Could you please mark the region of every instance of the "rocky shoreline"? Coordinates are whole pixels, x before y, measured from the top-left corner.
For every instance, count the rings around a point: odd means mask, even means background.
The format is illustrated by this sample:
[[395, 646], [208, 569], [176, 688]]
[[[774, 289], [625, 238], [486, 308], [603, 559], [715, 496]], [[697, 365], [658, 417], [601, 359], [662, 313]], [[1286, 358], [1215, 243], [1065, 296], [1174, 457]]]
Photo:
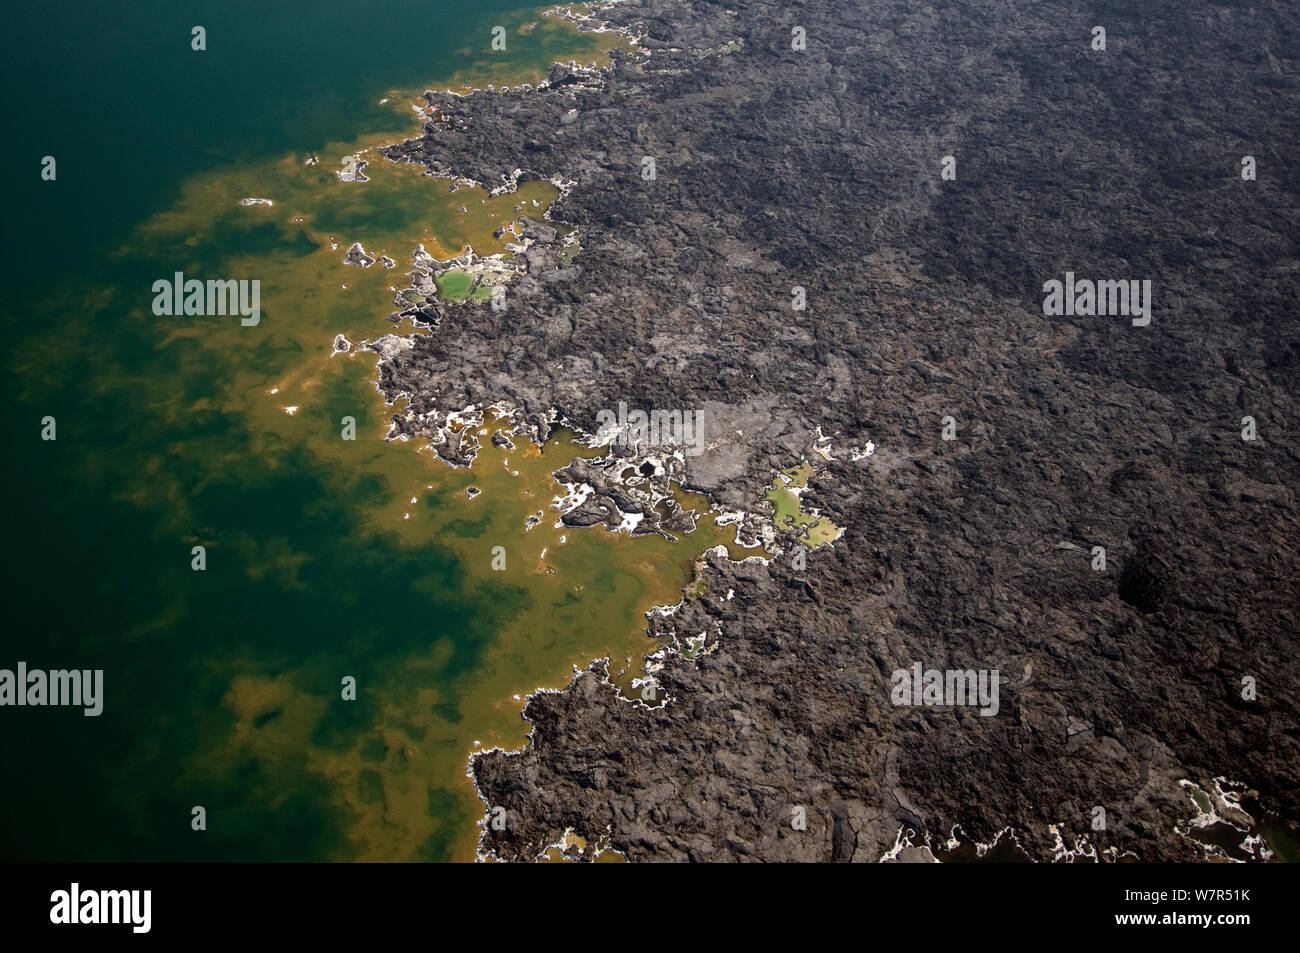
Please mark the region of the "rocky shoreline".
[[[627, 0], [596, 12], [639, 46], [600, 72], [557, 66], [540, 87], [432, 98], [422, 137], [381, 150], [386, 157], [503, 190], [536, 177], [564, 185], [549, 218], [576, 226], [577, 252], [548, 223], [534, 223], [513, 259], [504, 308], [436, 301], [403, 313], [436, 329], [384, 354], [379, 388], [410, 403], [394, 420], [394, 436], [430, 437], [429, 424], [467, 407], [510, 406], [523, 433], [544, 437], [558, 421], [594, 435], [599, 412], [619, 405], [706, 410], [707, 448], [674, 468], [682, 484], [740, 512], [761, 513], [773, 473], [817, 455], [821, 471], [802, 496], [845, 533], [796, 568], [790, 556], [738, 564], [709, 554], [699, 595], [650, 623], [668, 641], [704, 637], [703, 652], [666, 653], [654, 677], [671, 702], [650, 707], [622, 700], [598, 662], [563, 691], [530, 695], [531, 744], [521, 752], [476, 754], [470, 770], [486, 805], [506, 808], [505, 829], [483, 828], [484, 854], [530, 860], [573, 833], [637, 860], [909, 860], [900, 828], [991, 844], [1008, 827], [1030, 858], [1202, 859], [1206, 852], [1179, 827], [1197, 810], [1180, 782], [1240, 778], [1293, 832], [1300, 817], [1299, 667], [1298, 344], [1300, 62], [1294, 55], [1300, 10], [1270, 2], [1251, 14], [1209, 2], [1106, 5], [1083, 21], [1063, 2], [948, 5]], [[891, 706], [889, 672], [919, 660], [941, 668], [995, 668], [1003, 674], [1000, 714]], [[1044, 315], [1043, 284], [1066, 273], [1153, 282], [1151, 325], [1116, 316]], [[571, 526], [615, 520], [614, 512], [590, 506]], [[648, 505], [604, 487], [620, 515]], [[1092, 48], [1093, 19], [1107, 28], [1107, 49]], [[1256, 180], [1239, 175], [1246, 155], [1259, 160]]]

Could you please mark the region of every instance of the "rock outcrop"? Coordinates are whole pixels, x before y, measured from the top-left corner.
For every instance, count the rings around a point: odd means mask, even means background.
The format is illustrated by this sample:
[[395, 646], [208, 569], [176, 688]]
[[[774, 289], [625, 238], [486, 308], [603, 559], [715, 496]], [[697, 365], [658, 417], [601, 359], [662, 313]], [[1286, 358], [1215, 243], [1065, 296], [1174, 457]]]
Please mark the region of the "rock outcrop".
[[[1239, 778], [1289, 824], [1300, 820], [1298, 560], [1300, 202], [1300, 8], [1271, 0], [1252, 7], [1191, 0], [1075, 5], [1031, 0], [963, 4], [646, 0], [611, 6], [599, 15], [639, 38], [642, 55], [619, 55], [597, 83], [559, 66], [542, 88], [447, 98], [422, 137], [384, 150], [387, 156], [499, 187], [517, 173], [572, 183], [550, 217], [578, 226], [579, 252], [563, 257], [550, 227], [533, 229], [526, 271], [510, 285], [505, 309], [439, 304], [436, 331], [382, 363], [381, 388], [410, 395], [410, 415], [505, 400], [543, 432], [557, 415], [591, 433], [602, 408], [713, 408], [709, 450], [685, 461], [684, 483], [731, 507], [756, 509], [774, 472], [812, 454], [820, 428], [831, 448], [804, 499], [846, 530], [835, 546], [809, 552], [806, 567], [708, 560], [704, 590], [661, 625], [666, 641], [706, 635], [705, 655], [670, 654], [656, 677], [669, 702], [654, 709], [622, 699], [596, 666], [564, 692], [534, 695], [524, 714], [536, 724], [527, 750], [476, 756], [472, 772], [487, 803], [507, 807], [509, 826], [484, 832], [484, 851], [528, 860], [570, 828], [638, 859], [878, 860], [904, 827], [987, 842], [1010, 826], [1031, 857], [1052, 857], [1055, 834], [1155, 861], [1202, 856], [1174, 826], [1194, 811], [1178, 779]], [[1000, 671], [1000, 711], [891, 705], [890, 673], [912, 666]], [[1152, 282], [1151, 323], [1137, 327], [1127, 315], [1044, 315], [1045, 282], [1079, 278]], [[1093, 807], [1106, 807], [1106, 830], [1091, 830]], [[1105, 26], [1106, 49], [1094, 49], [1093, 25]]]

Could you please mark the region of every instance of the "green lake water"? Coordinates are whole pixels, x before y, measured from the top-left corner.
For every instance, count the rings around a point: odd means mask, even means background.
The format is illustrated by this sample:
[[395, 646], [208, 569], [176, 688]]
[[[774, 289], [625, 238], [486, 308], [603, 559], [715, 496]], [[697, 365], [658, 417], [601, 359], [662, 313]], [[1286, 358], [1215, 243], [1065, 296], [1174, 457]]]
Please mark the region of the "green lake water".
[[[138, 3], [118, 10], [52, 3], [7, 12], [5, 50], [8, 179], [5, 412], [6, 608], [0, 667], [104, 669], [104, 714], [90, 719], [74, 708], [0, 709], [0, 754], [6, 766], [0, 853], [5, 860], [470, 860], [482, 807], [464, 774], [474, 746], [519, 745], [526, 737], [519, 696], [540, 685], [560, 686], [592, 656], [611, 655], [627, 680], [646, 645], [643, 614], [653, 603], [678, 601], [702, 544], [554, 527], [552, 472], [578, 451], [561, 432], [542, 451], [524, 443], [510, 453], [488, 442], [473, 470], [452, 469], [409, 443], [383, 441], [391, 411], [374, 390], [374, 354], [330, 354], [335, 333], [359, 342], [396, 330], [385, 320], [417, 242], [441, 258], [469, 243], [490, 254], [495, 225], [542, 212], [556, 192], [544, 182], [495, 199], [383, 162], [373, 148], [418, 132], [409, 105], [425, 87], [539, 79], [553, 60], [595, 61], [615, 39], [581, 34], [520, 4], [431, 2], [383, 4]], [[261, 280], [261, 324], [242, 328], [238, 317], [156, 317], [152, 282], [180, 271], [188, 277]], [[396, 270], [341, 264], [352, 240], [398, 259]], [[368, 183], [341, 183], [334, 174], [349, 153], [367, 158]], [[508, 26], [508, 53], [490, 51], [490, 28]], [[207, 27], [207, 51], [190, 50], [193, 25]], [[56, 156], [57, 179], [41, 181], [42, 156]], [[191, 568], [193, 546], [206, 547], [207, 570]], [[340, 698], [343, 677], [356, 678], [356, 701]], [[40, 439], [44, 417], [56, 418], [57, 440]], [[356, 440], [341, 439], [342, 417], [356, 418]], [[507, 551], [507, 571], [490, 568], [495, 546]], [[206, 830], [191, 829], [193, 807], [206, 809]], [[246, 196], [271, 197], [274, 206], [239, 207]], [[525, 518], [541, 510], [542, 524], [525, 532]]]

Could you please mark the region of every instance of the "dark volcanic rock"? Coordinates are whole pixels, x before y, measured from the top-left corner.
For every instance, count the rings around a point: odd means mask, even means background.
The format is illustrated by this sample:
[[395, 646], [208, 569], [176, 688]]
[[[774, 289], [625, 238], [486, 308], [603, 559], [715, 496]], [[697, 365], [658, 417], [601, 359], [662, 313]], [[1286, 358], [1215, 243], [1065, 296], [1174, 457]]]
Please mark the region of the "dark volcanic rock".
[[[1300, 352], [1296, 332], [1300, 8], [1273, 0], [1250, 8], [1189, 0], [1094, 4], [1085, 19], [1068, 3], [777, 2], [644, 0], [601, 14], [643, 37], [648, 57], [619, 57], [598, 84], [558, 67], [544, 88], [439, 101], [442, 120], [385, 154], [500, 187], [512, 172], [575, 181], [552, 216], [578, 225], [581, 250], [567, 266], [540, 232], [503, 313], [468, 306], [440, 310], [437, 330], [381, 364], [381, 387], [410, 394], [412, 415], [507, 400], [543, 431], [557, 415], [592, 433], [598, 411], [617, 405], [706, 410], [708, 451], [686, 460], [685, 482], [752, 511], [775, 468], [796, 463], [822, 427], [835, 453], [805, 498], [846, 530], [833, 549], [809, 553], [806, 569], [710, 561], [703, 595], [655, 630], [708, 638], [713, 650], [693, 662], [672, 654], [656, 677], [670, 701], [654, 709], [622, 700], [595, 669], [565, 692], [532, 698], [533, 742], [522, 754], [477, 756], [473, 771], [486, 801], [509, 808], [510, 829], [485, 832], [484, 849], [528, 859], [570, 827], [641, 859], [878, 859], [906, 823], [944, 840], [953, 826], [985, 842], [1010, 825], [1033, 857], [1052, 856], [1049, 828], [1152, 860], [1198, 856], [1174, 826], [1193, 811], [1177, 780], [1241, 779], [1289, 823], [1300, 819], [1297, 507]], [[999, 669], [1000, 712], [891, 705], [890, 673], [912, 666]], [[1146, 328], [1123, 317], [1043, 316], [1044, 283], [1070, 271], [1085, 279], [1150, 279], [1154, 311]], [[854, 462], [843, 449], [871, 439], [877, 452]], [[1092, 806], [1107, 807], [1107, 831], [1088, 829]], [[1107, 50], [1090, 49], [1093, 23], [1106, 26]], [[807, 30], [807, 51], [791, 50], [792, 26]], [[1258, 180], [1240, 178], [1245, 155], [1258, 160]], [[956, 181], [940, 178], [944, 156], [956, 158]], [[807, 831], [791, 829], [793, 808], [806, 808]], [[1245, 416], [1257, 421], [1258, 440], [1241, 439]], [[791, 310], [795, 285], [806, 290], [807, 310]], [[1256, 700], [1241, 697], [1245, 676], [1260, 684]]]
[[368, 267], [374, 263], [376, 259], [368, 255], [365, 251], [362, 245], [358, 242], [354, 242], [349, 248], [344, 259], [344, 263], [354, 265], [363, 268]]

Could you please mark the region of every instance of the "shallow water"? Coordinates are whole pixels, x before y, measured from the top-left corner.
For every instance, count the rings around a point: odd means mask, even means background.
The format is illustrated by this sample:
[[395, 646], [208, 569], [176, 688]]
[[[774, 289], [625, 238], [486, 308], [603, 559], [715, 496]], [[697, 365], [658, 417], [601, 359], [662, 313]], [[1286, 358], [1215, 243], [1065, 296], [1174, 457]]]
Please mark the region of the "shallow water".
[[[276, 149], [137, 189], [142, 209], [163, 193], [172, 196], [97, 253], [89, 250], [44, 263], [54, 277], [5, 305], [10, 347], [7, 488], [13, 507], [6, 571], [13, 622], [0, 666], [104, 668], [104, 714], [94, 719], [70, 709], [6, 709], [0, 745], [20, 784], [5, 792], [4, 857], [42, 859], [470, 859], [482, 810], [464, 771], [473, 748], [524, 743], [520, 696], [539, 686], [561, 686], [593, 657], [610, 656], [625, 685], [646, 650], [644, 611], [680, 599], [700, 549], [735, 536], [710, 521], [681, 542], [556, 527], [554, 470], [586, 450], [560, 431], [541, 449], [520, 440], [512, 452], [491, 445], [489, 416], [473, 469], [454, 469], [411, 442], [384, 440], [392, 413], [374, 387], [376, 354], [357, 350], [331, 355], [337, 333], [356, 344], [397, 330], [386, 320], [418, 243], [436, 258], [502, 251], [491, 231], [525, 212], [539, 218], [557, 190], [541, 182], [495, 198], [388, 163], [372, 150], [394, 139], [394, 116], [416, 133], [411, 105], [423, 87], [538, 79], [553, 59], [596, 60], [602, 40], [523, 11], [488, 18], [509, 24], [514, 60], [490, 62], [474, 42], [486, 34], [483, 17], [456, 24], [462, 43], [442, 37], [442, 53], [408, 89], [354, 117], [358, 136], [288, 142], [299, 124], [288, 123]], [[235, 316], [157, 316], [152, 284], [179, 271], [187, 278], [260, 280], [262, 320], [248, 328]], [[353, 240], [399, 264], [362, 269], [342, 263]], [[347, 155], [362, 155], [369, 182], [342, 182], [335, 174]], [[57, 420], [57, 441], [40, 441], [40, 419]], [[206, 570], [192, 569], [192, 547], [206, 547]], [[195, 805], [206, 810], [207, 830], [190, 829]], [[356, 679], [356, 701], [340, 697], [347, 676]], [[268, 197], [275, 204], [241, 207], [244, 197]], [[355, 419], [355, 440], [343, 439], [344, 417]], [[494, 547], [504, 548], [505, 570], [493, 569]], [[296, 101], [304, 116], [330, 112]]]

